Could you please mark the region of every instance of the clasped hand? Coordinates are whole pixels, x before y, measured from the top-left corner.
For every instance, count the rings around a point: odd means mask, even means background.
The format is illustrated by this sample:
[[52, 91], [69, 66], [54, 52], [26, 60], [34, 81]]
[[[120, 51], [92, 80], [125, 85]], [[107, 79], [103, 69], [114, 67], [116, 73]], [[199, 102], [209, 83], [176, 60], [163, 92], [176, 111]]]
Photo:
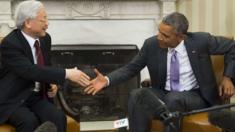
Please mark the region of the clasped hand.
[[97, 75], [96, 78], [95, 77], [92, 81], [91, 79], [91, 84], [89, 86], [85, 87], [84, 91], [86, 94], [90, 94], [94, 95], [98, 92], [102, 90], [102, 89], [108, 85], [108, 80], [96, 69], [94, 69], [94, 71], [96, 74]]
[[76, 67], [71, 69], [66, 69], [66, 79], [67, 79], [74, 83], [83, 86], [81, 87], [86, 87], [90, 85], [91, 84], [90, 77], [80, 70], [79, 71]]
[[77, 69], [78, 68], [74, 68], [72, 69], [66, 69], [66, 79], [68, 79], [74, 83], [77, 84], [82, 85], [80, 86], [84, 87], [84, 91], [86, 94], [90, 94], [94, 95], [105, 87], [107, 86], [108, 82], [108, 80], [96, 69], [94, 69], [94, 71], [96, 74], [96, 78], [95, 78], [92, 80], [90, 80], [90, 77], [83, 72]]

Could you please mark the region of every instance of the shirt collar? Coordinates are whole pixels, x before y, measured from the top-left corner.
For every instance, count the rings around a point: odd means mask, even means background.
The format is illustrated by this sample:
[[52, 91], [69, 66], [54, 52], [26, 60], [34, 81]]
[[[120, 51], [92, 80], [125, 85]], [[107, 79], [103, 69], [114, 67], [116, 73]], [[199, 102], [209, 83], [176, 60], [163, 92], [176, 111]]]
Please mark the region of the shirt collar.
[[184, 52], [185, 48], [184, 44], [184, 40], [183, 40], [174, 48], [168, 48], [168, 50], [170, 53], [174, 50], [177, 51], [178, 54], [182, 54]]
[[25, 37], [31, 48], [34, 48], [34, 44], [36, 40], [38, 40], [39, 41], [39, 45], [40, 45], [40, 41], [39, 40], [40, 39], [35, 39], [22, 31], [21, 31], [24, 37]]

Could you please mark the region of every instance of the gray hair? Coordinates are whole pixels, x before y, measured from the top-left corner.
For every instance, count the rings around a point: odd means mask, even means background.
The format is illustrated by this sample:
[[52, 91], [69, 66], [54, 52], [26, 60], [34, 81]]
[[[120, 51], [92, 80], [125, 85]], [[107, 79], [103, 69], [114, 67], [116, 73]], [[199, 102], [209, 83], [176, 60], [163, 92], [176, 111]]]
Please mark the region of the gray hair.
[[34, 0], [26, 0], [28, 1], [24, 1], [19, 4], [16, 9], [15, 14], [15, 22], [18, 29], [22, 29], [24, 26], [24, 22], [28, 19], [35, 19], [37, 15], [37, 14], [41, 7], [43, 7], [43, 5], [40, 1]]
[[186, 34], [188, 29], [189, 23], [186, 17], [182, 14], [177, 12], [174, 12], [164, 17], [162, 21], [163, 23], [171, 26], [175, 28], [177, 34]]

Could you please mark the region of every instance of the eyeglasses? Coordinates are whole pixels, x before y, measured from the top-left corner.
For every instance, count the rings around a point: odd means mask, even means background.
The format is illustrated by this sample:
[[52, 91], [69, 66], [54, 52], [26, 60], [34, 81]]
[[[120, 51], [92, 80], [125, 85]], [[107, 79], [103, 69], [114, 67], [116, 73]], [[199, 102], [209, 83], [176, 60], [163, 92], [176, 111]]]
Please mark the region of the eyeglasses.
[[34, 18], [36, 19], [31, 19], [32, 21], [36, 21], [42, 23], [47, 23], [48, 21], [48, 19], [46, 18], [38, 19], [40, 18]]

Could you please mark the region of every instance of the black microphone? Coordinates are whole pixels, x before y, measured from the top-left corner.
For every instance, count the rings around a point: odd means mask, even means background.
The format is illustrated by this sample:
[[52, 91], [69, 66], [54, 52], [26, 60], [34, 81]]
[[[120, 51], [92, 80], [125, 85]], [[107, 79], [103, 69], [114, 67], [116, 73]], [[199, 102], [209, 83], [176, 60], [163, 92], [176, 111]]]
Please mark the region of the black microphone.
[[35, 132], [57, 132], [57, 128], [54, 123], [50, 122], [51, 121], [47, 121], [43, 123], [38, 127], [33, 131]]
[[172, 122], [175, 118], [176, 114], [171, 113], [168, 109], [164, 102], [157, 97], [154, 93], [149, 90], [151, 89], [144, 88], [139, 91], [136, 96], [136, 100], [137, 106], [143, 110], [149, 116], [153, 116], [157, 118], [164, 123], [164, 124], [169, 125], [173, 128], [175, 128], [175, 127]]
[[235, 124], [234, 126], [235, 118], [235, 111], [231, 111], [230, 109], [226, 109], [222, 110], [209, 112], [208, 118], [209, 116], [209, 122], [223, 129], [225, 129], [232, 132], [235, 132]]

